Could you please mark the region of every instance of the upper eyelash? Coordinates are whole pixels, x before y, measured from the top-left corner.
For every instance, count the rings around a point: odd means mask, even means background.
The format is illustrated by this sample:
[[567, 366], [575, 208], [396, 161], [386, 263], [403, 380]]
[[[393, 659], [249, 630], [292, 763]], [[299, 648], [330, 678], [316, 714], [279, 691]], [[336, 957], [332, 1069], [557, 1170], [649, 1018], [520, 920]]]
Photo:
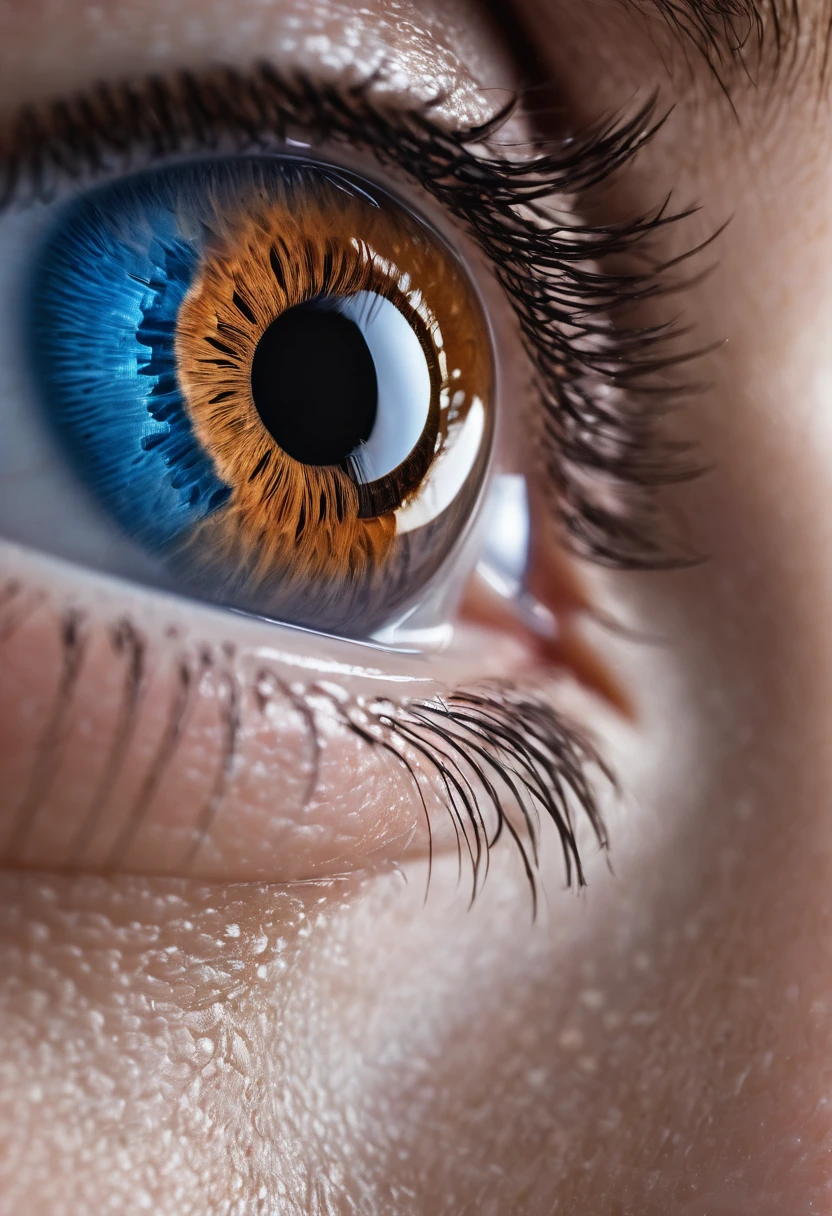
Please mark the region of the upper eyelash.
[[[631, 160], [661, 125], [652, 100], [629, 119], [611, 120], [553, 150], [540, 146], [515, 160], [499, 151], [498, 134], [517, 105], [516, 99], [484, 125], [451, 131], [434, 118], [430, 104], [417, 110], [398, 109], [372, 95], [379, 74], [346, 89], [314, 82], [306, 76], [283, 77], [266, 63], [245, 74], [229, 69], [101, 86], [88, 94], [23, 108], [0, 128], [0, 211], [16, 203], [52, 197], [62, 182], [132, 165], [140, 152], [149, 161], [226, 146], [239, 150], [282, 148], [290, 131], [299, 129], [314, 140], [347, 142], [410, 177], [466, 227], [489, 260], [518, 319], [539, 392], [544, 471], [557, 491], [557, 506], [572, 548], [593, 560], [634, 568], [654, 568], [684, 563], [691, 557], [662, 524], [655, 499], [659, 486], [691, 476], [697, 471], [685, 450], [661, 437], [659, 425], [663, 410], [690, 386], [671, 374], [697, 352], [677, 352], [675, 325], [629, 323], [621, 319], [633, 303], [672, 289], [666, 269], [650, 256], [650, 235], [678, 218], [662, 207], [628, 222], [594, 226], [580, 220], [580, 199]], [[567, 198], [577, 203], [574, 214], [549, 213], [547, 202]], [[621, 260], [639, 251], [639, 265], [620, 270]], [[662, 410], [656, 410], [657, 388], [661, 390]]]

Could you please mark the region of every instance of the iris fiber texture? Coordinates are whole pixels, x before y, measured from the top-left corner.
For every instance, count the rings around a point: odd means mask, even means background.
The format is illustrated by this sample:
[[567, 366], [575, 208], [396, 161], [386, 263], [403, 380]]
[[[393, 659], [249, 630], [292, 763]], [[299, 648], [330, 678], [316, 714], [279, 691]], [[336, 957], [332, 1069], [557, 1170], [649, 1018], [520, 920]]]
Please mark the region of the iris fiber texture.
[[44, 401], [54, 403], [49, 417], [84, 481], [123, 528], [153, 550], [165, 550], [185, 529], [226, 503], [231, 489], [216, 476], [210, 459], [195, 438], [177, 381], [174, 347], [177, 314], [198, 266], [201, 251], [198, 237], [189, 239], [179, 230], [176, 217], [177, 182], [169, 176], [149, 175], [109, 189], [106, 210], [86, 201], [75, 203], [44, 249], [31, 300], [32, 361]]

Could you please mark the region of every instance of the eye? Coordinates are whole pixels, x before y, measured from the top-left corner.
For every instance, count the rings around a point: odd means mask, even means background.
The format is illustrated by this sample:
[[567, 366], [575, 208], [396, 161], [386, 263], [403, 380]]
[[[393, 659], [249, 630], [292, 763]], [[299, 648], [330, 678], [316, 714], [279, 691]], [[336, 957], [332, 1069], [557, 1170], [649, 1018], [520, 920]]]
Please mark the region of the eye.
[[25, 348], [44, 414], [78, 476], [113, 521], [185, 588], [204, 597], [307, 627], [351, 634], [373, 633], [412, 605], [455, 550], [481, 494], [493, 430], [492, 359], [486, 319], [470, 279], [443, 239], [409, 209], [367, 181], [312, 161], [274, 157], [245, 157], [178, 165], [136, 175], [84, 195], [61, 213], [40, 249], [31, 284]]
[[[578, 202], [628, 160], [649, 136], [652, 110], [549, 150], [504, 151], [495, 140], [507, 111], [480, 127], [450, 128], [425, 110], [394, 110], [369, 85], [343, 90], [283, 78], [263, 64], [244, 76], [226, 70], [108, 87], [21, 114], [0, 139], [3, 188], [15, 205], [0, 220], [0, 389], [6, 440], [0, 447], [0, 524], [6, 538], [69, 560], [64, 566], [3, 545], [0, 632], [14, 663], [0, 665], [0, 706], [8, 707], [0, 776], [12, 792], [3, 810], [4, 856], [16, 864], [285, 880], [449, 849], [470, 859], [475, 894], [497, 839], [513, 840], [534, 890], [541, 824], [553, 824], [569, 879], [583, 880], [575, 819], [580, 810], [599, 844], [607, 840], [593, 786], [598, 754], [554, 703], [564, 669], [620, 705], [623, 699], [570, 627], [585, 602], [565, 571], [553, 524], [562, 523], [579, 549], [607, 561], [655, 564], [664, 539], [651, 530], [658, 463], [648, 414], [671, 325], [623, 322], [638, 301], [661, 297], [662, 278], [640, 243], [668, 218], [662, 213], [618, 225], [581, 222]], [[83, 576], [81, 566], [127, 576], [134, 586]], [[247, 620], [194, 604], [195, 597], [246, 612]]]

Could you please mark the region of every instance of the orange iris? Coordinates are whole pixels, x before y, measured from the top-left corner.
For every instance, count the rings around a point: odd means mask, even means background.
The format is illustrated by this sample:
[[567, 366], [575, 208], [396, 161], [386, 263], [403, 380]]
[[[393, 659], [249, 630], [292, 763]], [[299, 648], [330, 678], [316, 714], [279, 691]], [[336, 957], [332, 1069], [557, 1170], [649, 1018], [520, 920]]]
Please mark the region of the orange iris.
[[[456, 439], [470, 426], [473, 408], [483, 415], [471, 466], [449, 477], [462, 484], [448, 503], [440, 493], [435, 514], [422, 512], [434, 539], [440, 517], [460, 524], [460, 490], [481, 478], [490, 426], [491, 354], [482, 310], [464, 271], [438, 236], [387, 196], [372, 198], [322, 169], [307, 169], [298, 176], [261, 177], [253, 165], [248, 189], [235, 182], [231, 199], [219, 190], [199, 222], [209, 230], [203, 263], [180, 309], [175, 346], [179, 385], [196, 436], [231, 493], [225, 506], [193, 527], [184, 554], [195, 578], [233, 583], [236, 598], [287, 619], [302, 616], [304, 601], [314, 599], [316, 620], [342, 620], [345, 602], [363, 617], [403, 555], [423, 569], [436, 564], [436, 552], [419, 555], [405, 518], [441, 470], [447, 483]], [[356, 299], [361, 292], [389, 303], [404, 317], [418, 340], [426, 366], [429, 394], [422, 430], [414, 444], [382, 478], [364, 478], [360, 449], [338, 463], [301, 462], [281, 447], [264, 423], [252, 390], [252, 365], [260, 340], [277, 318], [300, 305]], [[396, 413], [396, 399], [385, 401], [384, 409]]]

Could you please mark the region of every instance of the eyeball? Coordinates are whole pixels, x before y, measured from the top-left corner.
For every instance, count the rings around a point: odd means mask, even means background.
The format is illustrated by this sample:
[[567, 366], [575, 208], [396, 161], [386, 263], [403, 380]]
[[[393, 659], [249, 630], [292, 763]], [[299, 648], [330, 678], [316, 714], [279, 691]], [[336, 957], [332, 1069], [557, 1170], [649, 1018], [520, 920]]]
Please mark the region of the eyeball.
[[492, 351], [486, 318], [465, 267], [437, 232], [388, 194], [353, 175], [312, 161], [260, 156], [182, 164], [138, 174], [83, 195], [65, 210], [43, 244], [31, 281], [29, 359], [43, 409], [72, 466], [114, 521], [197, 595], [298, 625], [367, 636], [415, 603], [455, 550], [481, 499], [494, 428]]

